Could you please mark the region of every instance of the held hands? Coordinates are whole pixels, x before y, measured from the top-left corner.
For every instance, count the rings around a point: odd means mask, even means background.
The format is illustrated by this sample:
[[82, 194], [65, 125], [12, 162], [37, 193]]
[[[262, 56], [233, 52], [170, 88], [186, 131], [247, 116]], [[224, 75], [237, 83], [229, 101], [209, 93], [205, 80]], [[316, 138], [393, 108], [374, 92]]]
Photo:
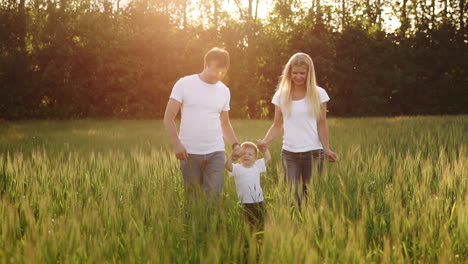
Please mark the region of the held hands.
[[267, 143], [263, 140], [258, 140], [257, 139], [256, 144], [260, 152], [265, 153], [268, 148], [268, 147]]
[[180, 143], [174, 147], [174, 151], [176, 155], [177, 159], [187, 161], [188, 157], [188, 154], [184, 146]]
[[241, 144], [235, 144], [235, 145], [232, 151], [231, 156], [232, 160], [237, 160], [244, 154], [240, 145]]
[[332, 151], [330, 150], [332, 149], [324, 149], [324, 154], [330, 162], [334, 162], [338, 160], [338, 158], [337, 154]]

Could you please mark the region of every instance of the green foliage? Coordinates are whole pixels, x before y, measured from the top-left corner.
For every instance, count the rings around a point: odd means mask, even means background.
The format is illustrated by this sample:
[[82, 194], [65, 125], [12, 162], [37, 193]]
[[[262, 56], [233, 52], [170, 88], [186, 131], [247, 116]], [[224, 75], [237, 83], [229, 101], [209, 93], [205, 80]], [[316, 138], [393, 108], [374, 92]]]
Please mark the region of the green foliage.
[[[314, 60], [319, 85], [326, 89], [332, 98], [330, 104], [331, 114], [337, 116], [383, 116], [423, 114], [464, 114], [468, 111], [466, 71], [468, 67], [465, 8], [461, 1], [437, 1], [437, 13], [425, 1], [312, 1], [312, 7], [307, 9], [302, 0], [272, 1], [273, 9], [266, 19], [260, 19], [254, 13], [256, 1], [250, 1], [250, 9], [239, 5], [239, 16], [222, 8], [223, 1], [201, 1], [198, 7], [188, 7], [196, 2], [188, 0], [168, 1], [131, 1], [125, 6], [117, 6], [110, 1], [23, 1], [0, 1], [0, 118], [14, 119], [49, 118], [69, 119], [93, 117], [136, 118], [161, 118], [171, 89], [177, 78], [202, 71], [204, 53], [213, 46], [225, 46], [231, 54], [232, 65], [225, 81], [232, 91], [231, 116], [242, 118], [265, 118], [265, 106], [262, 101], [270, 102], [283, 66], [294, 52], [308, 52]], [[386, 27], [383, 13], [402, 23], [394, 32]], [[199, 18], [189, 20], [191, 8], [200, 8]], [[274, 112], [270, 103], [267, 110], [270, 118]]]

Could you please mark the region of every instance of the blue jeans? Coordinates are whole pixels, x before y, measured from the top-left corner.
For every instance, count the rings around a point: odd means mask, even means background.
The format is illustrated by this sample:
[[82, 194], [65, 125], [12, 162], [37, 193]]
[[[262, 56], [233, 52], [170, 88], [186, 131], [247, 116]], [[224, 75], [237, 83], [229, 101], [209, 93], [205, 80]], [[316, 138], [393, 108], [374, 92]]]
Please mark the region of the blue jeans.
[[[281, 153], [281, 158], [285, 181], [292, 185], [294, 188], [294, 192], [299, 205], [301, 204], [301, 196], [307, 194], [307, 186], [311, 180], [313, 171], [321, 175], [323, 168], [324, 154], [323, 150], [316, 150], [304, 152], [291, 152], [283, 149]], [[302, 186], [302, 194], [300, 190]]]
[[225, 151], [219, 151], [207, 154], [188, 154], [188, 161], [180, 160], [180, 168], [183, 176], [184, 184], [187, 194], [193, 195], [196, 189], [203, 189], [208, 196], [219, 195], [223, 189], [224, 181], [223, 175], [225, 166]]

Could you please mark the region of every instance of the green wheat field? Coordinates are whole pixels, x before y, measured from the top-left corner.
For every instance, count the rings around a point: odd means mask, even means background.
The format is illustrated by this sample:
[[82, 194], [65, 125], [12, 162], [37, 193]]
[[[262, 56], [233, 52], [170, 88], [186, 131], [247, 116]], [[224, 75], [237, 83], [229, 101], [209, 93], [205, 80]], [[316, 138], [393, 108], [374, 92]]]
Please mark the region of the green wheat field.
[[[271, 146], [273, 159], [262, 179], [267, 206], [267, 218], [264, 233], [250, 234], [245, 226], [237, 199], [234, 180], [225, 175], [225, 187], [219, 204], [207, 204], [206, 200], [186, 203], [179, 166], [160, 120], [123, 121], [119, 120], [32, 121], [0, 122], [0, 263], [283, 263], [468, 263], [468, 156], [468, 116], [439, 116], [433, 117], [329, 119], [331, 147], [341, 157], [337, 163], [326, 162], [322, 177], [314, 176], [308, 199], [301, 213], [294, 205], [294, 197], [284, 183], [280, 163], [281, 140], [277, 139]], [[272, 121], [248, 120], [232, 120], [239, 141], [262, 139]], [[256, 236], [263, 236], [260, 242]]]

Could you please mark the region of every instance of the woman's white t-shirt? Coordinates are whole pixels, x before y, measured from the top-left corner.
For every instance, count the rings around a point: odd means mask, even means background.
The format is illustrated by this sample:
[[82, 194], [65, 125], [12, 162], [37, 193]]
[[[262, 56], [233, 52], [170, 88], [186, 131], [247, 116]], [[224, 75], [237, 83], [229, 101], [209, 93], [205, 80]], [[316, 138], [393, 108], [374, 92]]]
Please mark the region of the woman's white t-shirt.
[[266, 171], [265, 159], [257, 159], [252, 167], [247, 168], [239, 164], [232, 164], [232, 172], [229, 172], [229, 175], [234, 177], [238, 196], [240, 202], [244, 204], [263, 202], [264, 198], [263, 193], [260, 183], [260, 174]]
[[[283, 124], [284, 130], [283, 145], [283, 149], [292, 152], [303, 152], [315, 150], [323, 148], [318, 135], [317, 120], [316, 118], [310, 115], [305, 98], [297, 101], [292, 101], [290, 114], [287, 116], [283, 115]], [[317, 87], [319, 93], [320, 103], [328, 102], [330, 99], [328, 95], [324, 89], [320, 87]], [[279, 107], [280, 107], [280, 101], [279, 91], [277, 91], [273, 97], [272, 103]]]

